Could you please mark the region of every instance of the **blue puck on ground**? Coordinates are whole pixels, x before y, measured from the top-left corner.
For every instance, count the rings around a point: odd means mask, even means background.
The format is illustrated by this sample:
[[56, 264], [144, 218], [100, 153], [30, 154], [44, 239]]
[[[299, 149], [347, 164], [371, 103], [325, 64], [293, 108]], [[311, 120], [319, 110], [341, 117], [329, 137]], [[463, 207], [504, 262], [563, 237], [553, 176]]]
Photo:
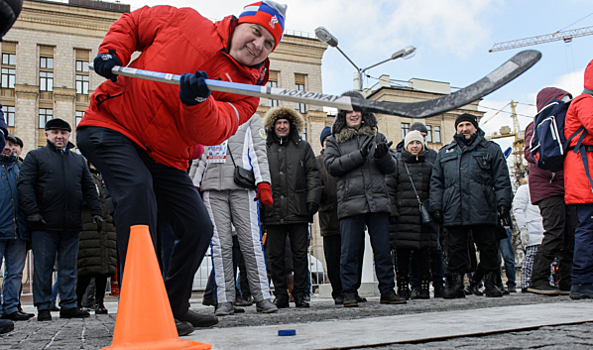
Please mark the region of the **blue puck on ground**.
[[296, 330], [292, 329], [288, 329], [290, 330], [278, 330], [278, 336], [295, 336], [296, 334]]

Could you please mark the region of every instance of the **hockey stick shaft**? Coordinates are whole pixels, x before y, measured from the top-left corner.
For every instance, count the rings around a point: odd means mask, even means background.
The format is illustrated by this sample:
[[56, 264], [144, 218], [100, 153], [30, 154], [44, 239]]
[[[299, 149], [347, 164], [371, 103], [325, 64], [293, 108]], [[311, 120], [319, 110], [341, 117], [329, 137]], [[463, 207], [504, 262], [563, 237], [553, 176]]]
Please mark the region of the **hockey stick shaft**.
[[[412, 118], [424, 118], [440, 114], [473, 102], [496, 90], [511, 81], [537, 63], [541, 57], [541, 53], [534, 50], [527, 50], [518, 53], [502, 65], [482, 79], [468, 86], [453, 93], [438, 98], [412, 103], [393, 102], [369, 100], [311, 92], [238, 83], [217, 80], [205, 79], [209, 90], [259, 97], [338, 108], [344, 110], [354, 110], [364, 112], [373, 112]], [[114, 74], [172, 84], [179, 84], [180, 75], [116, 66], [111, 70]]]

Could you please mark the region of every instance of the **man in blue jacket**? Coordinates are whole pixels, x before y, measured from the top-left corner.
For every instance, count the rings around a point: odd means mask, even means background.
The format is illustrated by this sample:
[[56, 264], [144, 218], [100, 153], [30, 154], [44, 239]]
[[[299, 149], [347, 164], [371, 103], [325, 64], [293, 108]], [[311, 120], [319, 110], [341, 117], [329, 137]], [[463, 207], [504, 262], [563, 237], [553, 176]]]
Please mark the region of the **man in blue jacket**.
[[38, 321], [51, 321], [50, 307], [51, 303], [51, 276], [56, 252], [58, 257], [58, 283], [60, 298], [60, 318], [73, 318], [88, 317], [89, 313], [78, 308], [75, 290], [76, 266], [79, 238], [82, 227], [82, 208], [83, 200], [87, 202], [99, 233], [103, 225], [102, 212], [96, 188], [85, 160], [82, 156], [69, 150], [75, 146], [69, 142], [71, 127], [67, 122], [61, 119], [52, 119], [46, 123], [45, 130], [48, 141], [46, 146], [29, 152], [22, 164], [18, 187], [22, 209], [26, 216], [27, 224], [31, 230], [32, 247], [34, 258], [34, 267], [33, 290], [34, 304], [38, 309]]
[[21, 283], [27, 252], [26, 242], [29, 238], [24, 215], [20, 208], [17, 187], [17, 183], [19, 175], [19, 169], [16, 163], [16, 158], [12, 153], [12, 148], [17, 141], [14, 136], [9, 134], [0, 159], [0, 176], [2, 180], [0, 184], [0, 265], [3, 257], [5, 266], [2, 296], [2, 319], [17, 321], [28, 320], [31, 316], [18, 310]]

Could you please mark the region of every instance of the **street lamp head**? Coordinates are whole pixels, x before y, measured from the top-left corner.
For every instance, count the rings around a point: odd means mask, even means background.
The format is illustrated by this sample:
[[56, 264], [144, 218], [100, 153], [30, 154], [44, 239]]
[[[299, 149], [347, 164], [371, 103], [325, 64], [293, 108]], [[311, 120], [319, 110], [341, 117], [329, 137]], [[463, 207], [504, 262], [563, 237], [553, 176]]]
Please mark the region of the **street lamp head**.
[[338, 43], [338, 39], [329, 32], [325, 27], [321, 26], [315, 29], [315, 34], [316, 36], [320, 41], [325, 43], [332, 47], [337, 47]]
[[408, 59], [413, 57], [415, 53], [416, 49], [416, 47], [412, 46], [408, 46], [404, 48], [399, 50], [392, 55], [391, 58], [393, 60], [400, 58]]

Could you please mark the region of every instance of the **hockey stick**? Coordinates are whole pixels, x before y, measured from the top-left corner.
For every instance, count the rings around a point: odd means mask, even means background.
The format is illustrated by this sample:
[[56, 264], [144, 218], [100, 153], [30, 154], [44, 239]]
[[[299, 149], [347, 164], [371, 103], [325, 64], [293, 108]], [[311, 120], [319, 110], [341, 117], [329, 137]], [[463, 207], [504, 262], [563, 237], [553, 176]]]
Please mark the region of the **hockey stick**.
[[[460, 107], [477, 100], [505, 85], [527, 70], [540, 60], [541, 52], [533, 50], [525, 50], [517, 54], [488, 75], [476, 82], [451, 94], [425, 101], [408, 103], [369, 100], [311, 92], [261, 86], [207, 79], [206, 84], [210, 90], [237, 94], [332, 107], [344, 110], [352, 110], [364, 112], [373, 112], [412, 118], [424, 118], [440, 114], [453, 109]], [[172, 84], [179, 84], [180, 75], [116, 66], [111, 70], [114, 74]]]

